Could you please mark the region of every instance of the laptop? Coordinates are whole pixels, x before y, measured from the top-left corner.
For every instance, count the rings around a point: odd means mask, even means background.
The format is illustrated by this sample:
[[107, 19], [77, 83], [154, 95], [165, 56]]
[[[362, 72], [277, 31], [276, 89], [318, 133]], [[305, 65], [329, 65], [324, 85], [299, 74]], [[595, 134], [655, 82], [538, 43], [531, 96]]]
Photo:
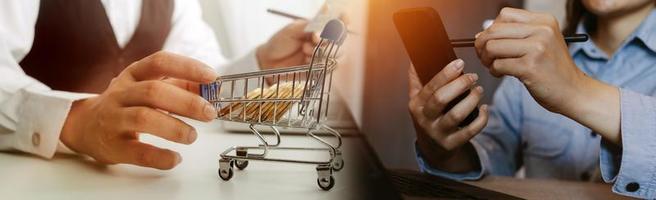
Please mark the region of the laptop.
[[464, 199], [502, 199], [506, 200], [523, 199], [514, 196], [478, 187], [461, 182], [410, 170], [394, 170], [386, 169], [364, 135], [359, 134], [355, 137], [358, 141], [354, 148], [358, 148], [357, 152], [360, 159], [361, 163], [355, 163], [360, 177], [355, 181], [360, 181], [363, 199]]

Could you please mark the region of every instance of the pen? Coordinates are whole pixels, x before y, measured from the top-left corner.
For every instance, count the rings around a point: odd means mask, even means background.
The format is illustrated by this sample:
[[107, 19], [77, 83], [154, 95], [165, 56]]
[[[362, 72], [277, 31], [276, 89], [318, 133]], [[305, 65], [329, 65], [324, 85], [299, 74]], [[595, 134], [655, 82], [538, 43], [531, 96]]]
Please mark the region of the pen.
[[[267, 12], [284, 17], [289, 18], [295, 20], [307, 20], [306, 18], [291, 14], [281, 11], [273, 9], [267, 9]], [[346, 31], [350, 34], [354, 34], [356, 33], [349, 30]]]
[[285, 17], [296, 20], [305, 20], [307, 19], [296, 15], [295, 15], [280, 11], [272, 9], [267, 9], [267, 13], [268, 11], [269, 13]]
[[[465, 39], [455, 39], [451, 40], [451, 43], [454, 48], [465, 47], [473, 47], [475, 42], [475, 38], [467, 38]], [[583, 42], [589, 40], [589, 36], [586, 34], [575, 34], [571, 36], [566, 36], [564, 39], [566, 43]]]

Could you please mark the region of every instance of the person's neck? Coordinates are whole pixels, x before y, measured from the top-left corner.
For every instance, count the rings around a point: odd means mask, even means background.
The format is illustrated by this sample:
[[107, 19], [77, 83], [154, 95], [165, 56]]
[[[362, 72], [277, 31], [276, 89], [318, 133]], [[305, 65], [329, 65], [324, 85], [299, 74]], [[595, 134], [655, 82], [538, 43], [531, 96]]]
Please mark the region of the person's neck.
[[655, 8], [653, 3], [648, 6], [641, 7], [636, 10], [611, 16], [598, 17], [597, 22], [597, 28], [592, 38], [597, 46], [608, 55], [613, 55], [623, 42], [631, 33], [635, 31], [642, 22], [651, 12]]

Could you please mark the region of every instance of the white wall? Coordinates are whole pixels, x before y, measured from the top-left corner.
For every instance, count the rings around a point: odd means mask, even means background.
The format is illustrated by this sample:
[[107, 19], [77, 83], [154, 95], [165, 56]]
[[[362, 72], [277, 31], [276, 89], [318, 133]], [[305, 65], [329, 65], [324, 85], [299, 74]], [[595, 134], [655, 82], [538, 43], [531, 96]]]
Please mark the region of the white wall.
[[293, 20], [270, 14], [266, 10], [270, 8], [283, 11], [308, 18], [314, 16], [325, 0], [199, 0], [203, 10], [203, 17], [214, 30], [224, 53], [227, 58], [235, 58], [247, 53], [258, 45], [267, 41], [269, 37]]

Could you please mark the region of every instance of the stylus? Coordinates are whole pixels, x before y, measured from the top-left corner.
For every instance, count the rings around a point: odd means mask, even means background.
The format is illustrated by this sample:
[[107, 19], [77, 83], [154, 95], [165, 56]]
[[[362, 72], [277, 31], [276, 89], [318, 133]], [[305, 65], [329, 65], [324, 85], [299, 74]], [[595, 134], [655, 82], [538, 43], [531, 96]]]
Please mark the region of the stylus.
[[[465, 47], [471, 47], [475, 46], [475, 38], [467, 38], [465, 39], [455, 39], [451, 40], [451, 43], [454, 48]], [[566, 43], [583, 42], [588, 41], [590, 37], [586, 34], [575, 34], [571, 36], [566, 36], [564, 39]]]

